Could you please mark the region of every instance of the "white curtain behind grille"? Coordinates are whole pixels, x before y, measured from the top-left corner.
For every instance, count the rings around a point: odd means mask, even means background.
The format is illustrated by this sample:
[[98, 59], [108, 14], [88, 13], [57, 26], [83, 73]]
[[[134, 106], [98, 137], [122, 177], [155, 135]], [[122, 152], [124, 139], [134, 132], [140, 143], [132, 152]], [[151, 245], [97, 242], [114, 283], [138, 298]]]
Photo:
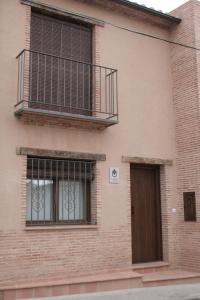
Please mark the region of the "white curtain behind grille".
[[59, 183], [59, 220], [83, 220], [86, 214], [84, 211], [84, 206], [85, 208], [84, 201], [84, 190], [83, 183], [79, 181], [70, 181], [60, 180]]
[[44, 220], [51, 220], [52, 218], [51, 214], [52, 210], [53, 181], [51, 180], [34, 180], [28, 179], [27, 182], [27, 220], [37, 221]]

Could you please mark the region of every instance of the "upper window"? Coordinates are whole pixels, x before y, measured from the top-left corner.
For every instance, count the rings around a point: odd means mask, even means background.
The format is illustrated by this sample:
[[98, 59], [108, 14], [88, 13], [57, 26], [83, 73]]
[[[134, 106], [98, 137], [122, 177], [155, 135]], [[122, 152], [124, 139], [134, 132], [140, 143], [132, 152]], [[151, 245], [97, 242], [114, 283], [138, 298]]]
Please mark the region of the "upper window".
[[[95, 52], [93, 56], [93, 42], [98, 34], [98, 29], [89, 24], [58, 15], [46, 15], [32, 10], [31, 18], [30, 35], [30, 49], [21, 51], [17, 57], [18, 61], [18, 88], [16, 109], [15, 114], [31, 121], [40, 123], [41, 118], [45, 124], [51, 124], [59, 126], [67, 125], [79, 127], [82, 126], [97, 128], [105, 128], [118, 123], [118, 93], [117, 89], [118, 81], [117, 70], [105, 66], [101, 66], [96, 63], [98, 59], [96, 45], [95, 46]], [[45, 118], [48, 113], [49, 118]]]
[[86, 115], [90, 115], [92, 108], [92, 89], [91, 91], [93, 71], [91, 66], [92, 60], [92, 27], [63, 20], [33, 12], [31, 19], [31, 34], [30, 38], [31, 42], [30, 61], [30, 99], [29, 106], [32, 108], [37, 108], [76, 114]]
[[57, 224], [63, 223], [76, 224], [86, 224], [91, 222], [91, 190], [94, 179], [95, 171], [95, 162], [91, 161], [63, 160], [32, 157], [28, 157], [27, 168], [27, 224], [48, 224], [52, 223]]

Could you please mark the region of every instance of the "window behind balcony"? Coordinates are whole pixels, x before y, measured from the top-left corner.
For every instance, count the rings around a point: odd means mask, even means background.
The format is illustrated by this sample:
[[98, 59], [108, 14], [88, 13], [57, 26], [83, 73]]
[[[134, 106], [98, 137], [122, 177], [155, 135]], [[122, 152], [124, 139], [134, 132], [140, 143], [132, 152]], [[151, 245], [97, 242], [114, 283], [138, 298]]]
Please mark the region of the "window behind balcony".
[[46, 224], [53, 223], [57, 224], [62, 223], [79, 223], [90, 223], [91, 219], [90, 210], [91, 212], [91, 188], [94, 183], [95, 169], [95, 162], [91, 161], [66, 160], [32, 157], [28, 157], [27, 166], [27, 224]]
[[31, 41], [30, 64], [30, 106], [42, 109], [87, 115], [91, 115], [92, 105], [92, 70], [90, 65], [92, 58], [92, 28], [88, 26], [45, 15], [33, 12], [31, 19]]

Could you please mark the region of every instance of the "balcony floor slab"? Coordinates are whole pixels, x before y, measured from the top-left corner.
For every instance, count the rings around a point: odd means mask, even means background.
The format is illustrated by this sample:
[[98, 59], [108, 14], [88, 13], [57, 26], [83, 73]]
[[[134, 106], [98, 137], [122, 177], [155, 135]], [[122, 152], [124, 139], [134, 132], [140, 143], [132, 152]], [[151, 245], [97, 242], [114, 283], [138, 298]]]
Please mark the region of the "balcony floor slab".
[[95, 129], [99, 129], [101, 130], [113, 125], [117, 124], [118, 122], [117, 120], [109, 119], [105, 119], [94, 116], [89, 116], [76, 114], [72, 114], [63, 112], [53, 111], [49, 111], [41, 109], [25, 108], [16, 108], [15, 115], [21, 119], [25, 122], [30, 124], [47, 125], [51, 125], [65, 127], [78, 127], [91, 129], [91, 128]]

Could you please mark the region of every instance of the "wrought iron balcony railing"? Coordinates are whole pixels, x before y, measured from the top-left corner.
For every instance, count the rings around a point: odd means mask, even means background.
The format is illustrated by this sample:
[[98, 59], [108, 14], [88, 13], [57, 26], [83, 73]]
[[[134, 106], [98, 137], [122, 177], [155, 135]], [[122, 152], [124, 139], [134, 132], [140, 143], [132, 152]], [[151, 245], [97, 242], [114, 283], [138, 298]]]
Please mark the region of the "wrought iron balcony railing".
[[42, 112], [60, 115], [68, 117], [70, 114], [75, 119], [81, 117], [84, 119], [97, 120], [104, 122], [104, 126], [109, 126], [118, 122], [118, 106], [117, 83], [117, 70], [114, 69], [77, 61], [70, 59], [29, 50], [24, 50], [17, 56], [18, 62], [18, 94], [16, 108], [16, 114], [22, 114], [23, 111]]

